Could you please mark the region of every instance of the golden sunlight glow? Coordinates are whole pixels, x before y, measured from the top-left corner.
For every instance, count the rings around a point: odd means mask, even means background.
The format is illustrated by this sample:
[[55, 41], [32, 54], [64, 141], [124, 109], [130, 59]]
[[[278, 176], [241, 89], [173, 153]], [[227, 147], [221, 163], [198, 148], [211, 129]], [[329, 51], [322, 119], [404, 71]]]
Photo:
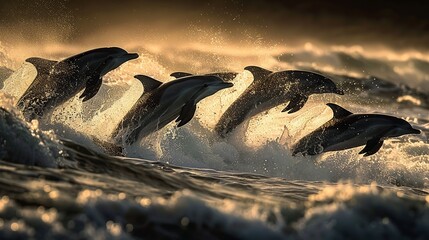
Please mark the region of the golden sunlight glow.
[[7, 196], [3, 196], [0, 200], [0, 212], [3, 212], [9, 203], [9, 197]]
[[112, 221], [107, 221], [106, 223], [106, 227], [109, 232], [114, 236], [119, 236], [121, 234], [122, 230], [122, 228], [120, 224], [118, 223], [116, 223]]
[[139, 202], [141, 206], [145, 207], [149, 206], [152, 202], [149, 198], [142, 198]]

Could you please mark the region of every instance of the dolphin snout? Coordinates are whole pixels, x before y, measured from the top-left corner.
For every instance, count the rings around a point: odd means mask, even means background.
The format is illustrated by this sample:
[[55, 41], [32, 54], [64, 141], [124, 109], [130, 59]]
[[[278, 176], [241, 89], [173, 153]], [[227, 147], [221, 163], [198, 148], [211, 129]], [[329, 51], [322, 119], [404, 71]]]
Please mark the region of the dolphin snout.
[[222, 89], [229, 88], [233, 86], [235, 84], [228, 82], [223, 82], [217, 85], [221, 88], [219, 89]]
[[130, 60], [133, 59], [135, 59], [139, 57], [140, 56], [136, 53], [128, 53], [127, 56]]
[[419, 134], [422, 132], [420, 130], [413, 128], [410, 129], [410, 134]]

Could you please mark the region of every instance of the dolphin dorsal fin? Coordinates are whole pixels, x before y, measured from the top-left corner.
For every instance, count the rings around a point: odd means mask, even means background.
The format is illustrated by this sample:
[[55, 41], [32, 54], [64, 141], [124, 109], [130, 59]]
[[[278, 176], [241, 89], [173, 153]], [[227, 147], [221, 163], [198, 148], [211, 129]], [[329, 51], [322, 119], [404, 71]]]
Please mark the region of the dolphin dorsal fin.
[[176, 78], [180, 78], [189, 76], [193, 75], [193, 74], [185, 72], [174, 72], [170, 74], [170, 76]]
[[137, 76], [133, 76], [141, 82], [144, 88], [144, 91], [147, 92], [151, 91], [159, 87], [159, 86], [163, 83], [155, 79], [145, 75], [135, 75]]
[[333, 118], [338, 119], [344, 118], [348, 116], [353, 114], [353, 113], [347, 110], [336, 104], [332, 103], [325, 104], [328, 106], [332, 109], [333, 113]]
[[266, 79], [272, 72], [272, 71], [256, 66], [248, 66], [243, 69], [249, 71], [253, 74], [254, 80], [252, 81], [262, 81]]
[[54, 65], [58, 62], [56, 61], [50, 60], [36, 57], [32, 57], [25, 60], [25, 61], [30, 63], [35, 66], [36, 69], [39, 76], [40, 75], [49, 74], [49, 73], [53, 66]]

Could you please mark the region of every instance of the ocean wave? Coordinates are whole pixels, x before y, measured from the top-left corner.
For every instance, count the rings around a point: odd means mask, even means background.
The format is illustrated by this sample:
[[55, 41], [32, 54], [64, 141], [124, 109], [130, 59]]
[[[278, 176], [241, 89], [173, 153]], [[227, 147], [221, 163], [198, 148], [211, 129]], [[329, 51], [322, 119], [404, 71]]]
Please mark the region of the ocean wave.
[[22, 114], [15, 108], [11, 104], [11, 99], [6, 95], [0, 93], [0, 100], [1, 104], [0, 113], [0, 140], [1, 144], [0, 157], [3, 160], [33, 166], [55, 167], [60, 163], [62, 158], [61, 154], [62, 152], [61, 147], [57, 140], [55, 135], [49, 132], [43, 132], [38, 129], [37, 121], [30, 123], [26, 123], [23, 119]]
[[[210, 239], [259, 239], [268, 237], [272, 239], [363, 239], [379, 239], [387, 236], [393, 239], [408, 237], [421, 240], [427, 235], [429, 212], [427, 192], [418, 191], [414, 193], [406, 189], [383, 188], [375, 184], [358, 186], [350, 183], [332, 185], [314, 182], [288, 182], [282, 179], [270, 179], [269, 195], [264, 190], [268, 182], [258, 176], [225, 174], [221, 172], [190, 170], [193, 174], [186, 176], [186, 168], [163, 170], [165, 176], [171, 175], [173, 179], [163, 178], [174, 184], [175, 172], [179, 170], [182, 180], [174, 185], [185, 190], [170, 191], [160, 184], [157, 191], [150, 191], [151, 187], [133, 190], [134, 186], [152, 185], [150, 178], [141, 176], [138, 182], [120, 180], [106, 175], [87, 180], [86, 174], [68, 171], [55, 178], [54, 172], [41, 172], [42, 176], [52, 176], [39, 185], [22, 185], [33, 193], [32, 197], [16, 188], [9, 190], [2, 188], [9, 193], [0, 199], [0, 237], [5, 238], [40, 238], [63, 239], [88, 238], [129, 239], [157, 236], [162, 239], [180, 238], [199, 239], [203, 236]], [[288, 202], [281, 199], [283, 191], [293, 196], [304, 195], [306, 200]], [[224, 178], [222, 185], [215, 184], [205, 185], [209, 178], [216, 179], [216, 177]], [[24, 181], [32, 175], [21, 170], [21, 177]], [[217, 191], [224, 192], [229, 190], [228, 199]], [[30, 202], [40, 202], [41, 206], [35, 206]], [[81, 191], [75, 188], [76, 183], [81, 186]], [[4, 167], [1, 167], [0, 174], [4, 175]], [[188, 188], [198, 186], [193, 191]], [[120, 172], [124, 169], [111, 170]], [[158, 171], [152, 168], [147, 171]]]

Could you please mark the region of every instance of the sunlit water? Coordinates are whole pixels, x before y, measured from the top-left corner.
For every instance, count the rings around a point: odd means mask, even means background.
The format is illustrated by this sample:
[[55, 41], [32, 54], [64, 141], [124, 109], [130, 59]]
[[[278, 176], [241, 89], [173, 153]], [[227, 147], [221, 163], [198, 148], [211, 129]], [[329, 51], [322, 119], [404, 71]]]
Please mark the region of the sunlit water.
[[[127, 50], [138, 50], [142, 56], [107, 75], [99, 94], [84, 104], [76, 97], [55, 111], [50, 119], [25, 123], [14, 105], [35, 77], [35, 67], [11, 57], [6, 47], [0, 48], [0, 105], [12, 114], [0, 119], [0, 129], [3, 141], [0, 155], [3, 160], [0, 169], [0, 238], [54, 238], [61, 239], [92, 238], [126, 238], [203, 239], [339, 239], [399, 239], [403, 238], [424, 239], [429, 236], [429, 150], [427, 135], [429, 131], [429, 56], [414, 52], [400, 53], [385, 50], [376, 54], [361, 47], [317, 47], [309, 43], [294, 49], [255, 46], [249, 49], [230, 47], [217, 48], [198, 44], [180, 48], [145, 46]], [[199, 103], [195, 118], [187, 125], [177, 129], [174, 123], [134, 145], [124, 149], [125, 157], [107, 156], [94, 140], [110, 141], [111, 132], [144, 90], [139, 81], [132, 78], [137, 74], [146, 74], [163, 81], [171, 80], [170, 73], [176, 71], [207, 72], [233, 69], [239, 73], [232, 88], [223, 90]], [[222, 114], [252, 81], [251, 73], [241, 70], [248, 65], [258, 65], [273, 70], [298, 69], [318, 71], [333, 78], [348, 93], [343, 96], [329, 94], [312, 96], [303, 109], [293, 114], [282, 113], [283, 105], [248, 119], [227, 139], [218, 138], [212, 130]], [[356, 113], [378, 112], [403, 117], [423, 132], [419, 135], [410, 135], [388, 140], [377, 154], [367, 157], [359, 155], [360, 148], [328, 153], [313, 157], [291, 157], [290, 145], [333, 117], [326, 102], [335, 102]], [[69, 48], [57, 47], [57, 55], [64, 56], [71, 54]]]

